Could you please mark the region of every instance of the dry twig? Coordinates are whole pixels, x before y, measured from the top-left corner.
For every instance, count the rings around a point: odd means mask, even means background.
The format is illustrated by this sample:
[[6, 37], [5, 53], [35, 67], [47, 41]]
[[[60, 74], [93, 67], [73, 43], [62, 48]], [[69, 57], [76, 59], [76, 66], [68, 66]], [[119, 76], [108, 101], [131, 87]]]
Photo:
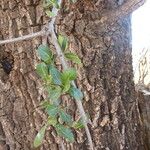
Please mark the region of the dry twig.
[[46, 35], [46, 31], [45, 30], [41, 30], [41, 31], [34, 33], [23, 36], [17, 38], [13, 38], [5, 40], [0, 40], [0, 45], [11, 43], [13, 43], [17, 42], [31, 39], [37, 37], [41, 36]]

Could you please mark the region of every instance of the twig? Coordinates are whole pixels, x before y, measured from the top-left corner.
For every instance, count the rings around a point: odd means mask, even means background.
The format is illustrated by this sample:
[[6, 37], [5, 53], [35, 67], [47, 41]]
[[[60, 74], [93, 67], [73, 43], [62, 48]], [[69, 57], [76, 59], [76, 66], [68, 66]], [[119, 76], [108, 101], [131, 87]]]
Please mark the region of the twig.
[[[55, 47], [57, 54], [60, 59], [61, 62], [64, 69], [67, 69], [68, 67], [68, 65], [66, 61], [63, 53], [58, 42], [56, 34], [54, 30], [54, 24], [56, 17], [53, 17], [50, 23], [49, 24], [49, 33], [50, 31], [52, 41], [51, 41]], [[90, 149], [93, 150], [94, 150], [94, 148], [91, 136], [89, 129], [87, 125], [87, 117], [86, 115], [82, 104], [81, 101], [76, 101], [76, 106], [77, 104], [78, 109], [83, 121], [86, 133], [89, 143]], [[54, 8], [53, 9], [52, 11], [56, 14], [58, 13], [58, 9]], [[74, 81], [71, 82], [73, 83], [71, 83], [73, 87], [77, 87]], [[61, 3], [61, 0], [58, 2]]]
[[0, 40], [0, 45], [5, 44], [17, 42], [30, 39], [37, 37], [42, 36], [46, 34], [46, 31], [45, 30], [41, 30], [41, 31], [27, 35], [16, 38], [13, 38], [5, 40]]
[[[82, 104], [81, 101], [76, 101], [77, 106], [80, 114], [82, 118], [85, 128], [89, 143], [91, 150], [93, 150], [93, 144], [91, 136], [89, 129], [87, 125], [87, 118], [86, 120], [87, 116], [86, 115]], [[54, 29], [50, 28], [52, 29], [51, 31], [51, 35], [52, 41], [51, 41], [54, 45], [56, 49], [57, 54], [60, 59], [61, 62], [64, 69], [67, 69], [68, 67], [68, 65], [64, 58], [65, 58], [63, 53], [62, 52], [60, 47], [57, 41], [57, 39], [56, 35], [54, 31]], [[74, 81], [73, 80], [72, 84], [75, 88], [76, 86], [76, 85]]]

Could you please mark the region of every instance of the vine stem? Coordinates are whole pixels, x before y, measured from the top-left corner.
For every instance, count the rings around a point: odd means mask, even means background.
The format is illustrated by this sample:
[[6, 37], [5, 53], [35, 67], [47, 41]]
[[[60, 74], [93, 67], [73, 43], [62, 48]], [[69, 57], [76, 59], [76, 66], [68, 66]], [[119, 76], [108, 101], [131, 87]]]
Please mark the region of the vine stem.
[[15, 38], [13, 38], [5, 40], [0, 40], [0, 45], [4, 44], [13, 43], [21, 41], [30, 39], [41, 36], [46, 35], [46, 31], [45, 30], [41, 30], [41, 31], [34, 33], [19, 37]]
[[[63, 68], [64, 69], [65, 69], [69, 68], [66, 59], [65, 61], [65, 57], [62, 51], [58, 42], [58, 40], [54, 29], [54, 25], [56, 17], [53, 17], [51, 21], [49, 23], [49, 30], [51, 37], [52, 43], [55, 47], [57, 54], [62, 64]], [[75, 101], [79, 111], [81, 118], [82, 118], [85, 129], [89, 144], [91, 150], [94, 150], [94, 148], [91, 135], [87, 124], [87, 117], [85, 112], [81, 101]], [[58, 9], [54, 8], [53, 8], [52, 12], [57, 15], [58, 13]], [[74, 81], [71, 82], [72, 86], [76, 88], [77, 87]], [[61, 5], [61, 0], [59, 0], [59, 5]]]
[[[77, 105], [78, 109], [83, 121], [86, 133], [89, 143], [90, 149], [93, 150], [94, 150], [93, 145], [92, 139], [89, 129], [87, 125], [87, 117], [86, 115], [82, 104], [81, 101], [75, 101]], [[54, 44], [58, 57], [59, 57], [61, 62], [64, 69], [67, 69], [68, 67], [68, 65], [66, 61], [65, 60], [64, 54], [63, 53], [58, 43], [56, 35], [53, 28], [51, 28], [51, 35], [52, 41], [50, 41]], [[74, 81], [71, 82], [73, 83], [71, 83], [73, 87], [77, 87]], [[52, 23], [50, 26], [52, 27]]]

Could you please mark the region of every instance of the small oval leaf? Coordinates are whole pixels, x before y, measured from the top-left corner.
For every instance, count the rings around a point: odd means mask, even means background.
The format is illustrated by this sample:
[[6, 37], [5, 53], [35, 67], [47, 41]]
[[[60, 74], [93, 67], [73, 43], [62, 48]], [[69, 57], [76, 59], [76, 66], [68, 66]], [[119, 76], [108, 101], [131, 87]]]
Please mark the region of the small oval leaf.
[[49, 95], [49, 98], [53, 101], [54, 101], [58, 100], [61, 94], [62, 90], [60, 86], [56, 86], [52, 87], [49, 86], [46, 88]]
[[57, 123], [57, 118], [53, 117], [49, 117], [47, 123], [47, 124], [55, 126]]
[[65, 53], [65, 57], [69, 60], [70, 60], [77, 64], [81, 64], [81, 60], [80, 59], [76, 54], [72, 53]]
[[82, 120], [82, 118], [78, 119], [80, 120], [74, 122], [72, 126], [74, 129], [80, 129], [84, 128], [84, 124]]
[[62, 93], [64, 93], [68, 92], [71, 86], [69, 79], [68, 82], [67, 80], [64, 84], [63, 82], [63, 89]]
[[62, 82], [64, 82], [64, 83], [69, 80], [72, 81], [70, 80], [75, 80], [77, 76], [76, 70], [74, 68], [70, 68], [65, 70], [64, 70], [62, 74]]
[[38, 48], [38, 53], [41, 59], [46, 63], [50, 63], [51, 62], [53, 57], [52, 53], [49, 48], [48, 46], [44, 45], [40, 45]]
[[75, 100], [79, 100], [78, 101], [83, 99], [83, 94], [80, 89], [73, 87], [71, 87], [69, 91], [69, 93]]
[[71, 124], [72, 122], [72, 117], [64, 111], [62, 109], [60, 112], [59, 110], [59, 115], [61, 120], [66, 123]]
[[58, 111], [58, 107], [54, 105], [48, 105], [46, 109], [46, 113], [47, 112], [49, 116], [54, 117], [57, 115]]
[[34, 146], [35, 148], [39, 147], [42, 143], [45, 133], [46, 127], [48, 126], [44, 125], [46, 126], [43, 126], [36, 136], [34, 140]]
[[74, 136], [70, 128], [63, 126], [65, 125], [57, 124], [55, 127], [58, 134], [59, 135], [63, 137], [70, 142], [73, 142], [74, 140]]
[[68, 42], [67, 38], [61, 35], [59, 35], [58, 38], [58, 42], [62, 50], [65, 51], [68, 47]]
[[55, 67], [51, 65], [49, 65], [48, 69], [49, 67], [49, 74], [51, 74], [52, 78], [54, 84], [59, 85], [61, 85], [62, 84], [61, 79], [61, 74], [59, 70]]
[[47, 65], [43, 62], [41, 63], [36, 66], [36, 69], [37, 73], [41, 76], [39, 77], [46, 78], [48, 75], [48, 69]]

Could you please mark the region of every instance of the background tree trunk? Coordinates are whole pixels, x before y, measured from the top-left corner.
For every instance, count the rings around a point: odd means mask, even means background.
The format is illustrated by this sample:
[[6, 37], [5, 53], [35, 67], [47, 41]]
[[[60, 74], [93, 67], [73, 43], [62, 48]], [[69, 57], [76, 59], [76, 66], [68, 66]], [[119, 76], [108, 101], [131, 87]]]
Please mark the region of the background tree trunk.
[[147, 147], [147, 149], [150, 149], [150, 109], [149, 111], [150, 106], [150, 102], [149, 99], [150, 101], [150, 96], [148, 95], [143, 95], [143, 94], [142, 92], [138, 92], [139, 106], [139, 108], [143, 124], [142, 127], [144, 131], [144, 135], [143, 136], [144, 142]]
[[[94, 144], [96, 150], [143, 150], [144, 147], [140, 125], [140, 120], [136, 97], [134, 88], [132, 66], [131, 49], [131, 31], [130, 16], [123, 17], [122, 19], [109, 23], [103, 23], [102, 16], [105, 13], [118, 7], [119, 3], [115, 1], [101, 1], [97, 3], [93, 0], [78, 1], [75, 5], [68, 6], [64, 5], [62, 11], [57, 20], [57, 24], [60, 31], [68, 36], [70, 41], [70, 50], [78, 53], [83, 63], [83, 68], [79, 68], [79, 77], [77, 83], [83, 90], [85, 95], [84, 106], [92, 121], [90, 128]], [[44, 96], [41, 89], [41, 83], [36, 74], [34, 69], [37, 62], [36, 48], [43, 41], [39, 38], [35, 38], [37, 39], [25, 41], [18, 43], [5, 45], [0, 47], [0, 60], [11, 63], [12, 69], [7, 71], [7, 66], [4, 71], [4, 65], [1, 65], [0, 76], [1, 76], [0, 85], [1, 103], [0, 114], [1, 114], [0, 121], [0, 149], [5, 150], [31, 150], [34, 137], [43, 124], [46, 117], [37, 107]], [[16, 0], [0, 0], [0, 23], [1, 39], [6, 39], [9, 37], [17, 37], [41, 30], [42, 26], [47, 22], [47, 18], [43, 14], [42, 1], [36, 0], [14, 1]], [[50, 129], [46, 134], [44, 144], [38, 149], [43, 150], [55, 150], [59, 149], [59, 145], [55, 136], [55, 132]], [[87, 140], [84, 131], [77, 133], [76, 143], [72, 144], [65, 143], [65, 147], [69, 150], [88, 149]], [[74, 105], [70, 107], [77, 117], [78, 113]], [[70, 105], [74, 103], [67, 100], [66, 103]]]

